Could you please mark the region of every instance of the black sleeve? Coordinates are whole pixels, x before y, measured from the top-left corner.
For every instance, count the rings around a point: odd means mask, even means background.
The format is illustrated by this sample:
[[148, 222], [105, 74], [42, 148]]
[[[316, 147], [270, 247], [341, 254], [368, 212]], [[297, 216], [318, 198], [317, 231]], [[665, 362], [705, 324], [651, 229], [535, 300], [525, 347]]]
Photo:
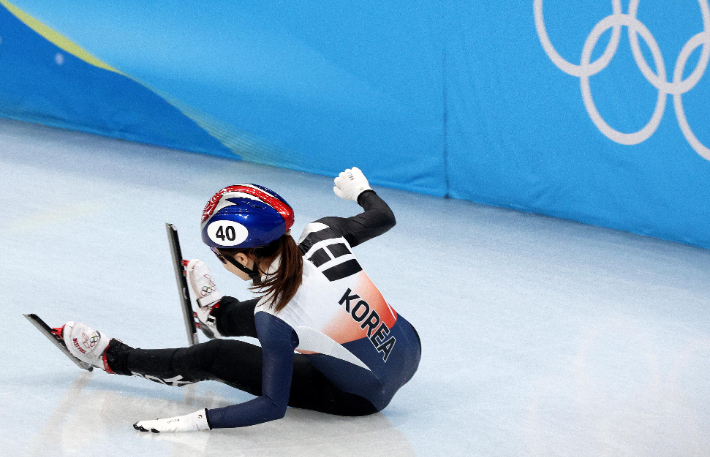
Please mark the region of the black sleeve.
[[357, 203], [366, 211], [355, 216], [346, 218], [336, 217], [326, 217], [316, 221], [325, 224], [345, 238], [352, 248], [386, 232], [390, 229], [395, 226], [396, 222], [395, 216], [389, 206], [373, 190], [366, 190], [359, 195]]
[[222, 336], [240, 336], [257, 337], [257, 333], [254, 318], [254, 313], [255, 307], [259, 299], [256, 298], [244, 301], [228, 296], [224, 296], [220, 301], [218, 308], [214, 308], [211, 313], [216, 319], [217, 329]]

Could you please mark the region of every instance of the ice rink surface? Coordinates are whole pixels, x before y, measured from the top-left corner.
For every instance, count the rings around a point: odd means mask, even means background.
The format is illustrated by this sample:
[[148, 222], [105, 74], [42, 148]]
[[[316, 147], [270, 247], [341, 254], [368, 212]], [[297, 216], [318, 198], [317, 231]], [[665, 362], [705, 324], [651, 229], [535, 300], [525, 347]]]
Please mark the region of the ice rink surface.
[[330, 178], [3, 120], [0, 124], [0, 242], [2, 306], [0, 401], [0, 453], [4, 456], [202, 456], [459, 456], [710, 456], [710, 250], [509, 210], [374, 187], [395, 211], [399, 224], [387, 234], [355, 249], [358, 259], [391, 304], [417, 328], [424, 344], [419, 371], [382, 413], [362, 418], [343, 418], [290, 408], [283, 420], [248, 428], [179, 434], [140, 434], [130, 426], [136, 420], [170, 416], [249, 400], [249, 395], [213, 381], [185, 388], [168, 387], [138, 378], [80, 371], [21, 316], [36, 312], [52, 326], [71, 319], [84, 322], [135, 347], [152, 348], [181, 346], [187, 343], [165, 231], [166, 221], [179, 227], [184, 257], [204, 258], [212, 267], [217, 282], [224, 291], [241, 298], [249, 295], [246, 285], [225, 271], [199, 238], [199, 220], [205, 202], [224, 185], [255, 182], [276, 190], [296, 209], [296, 235], [310, 221], [327, 215], [355, 215], [358, 205], [335, 198]]

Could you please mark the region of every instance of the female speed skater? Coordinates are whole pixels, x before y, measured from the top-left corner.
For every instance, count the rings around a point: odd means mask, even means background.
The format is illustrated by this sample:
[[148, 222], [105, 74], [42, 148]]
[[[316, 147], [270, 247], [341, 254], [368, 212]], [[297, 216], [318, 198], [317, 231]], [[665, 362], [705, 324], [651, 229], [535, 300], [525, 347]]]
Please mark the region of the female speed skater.
[[[354, 247], [389, 230], [396, 222], [390, 207], [370, 188], [368, 181], [357, 167], [340, 172], [333, 189], [339, 198], [356, 201], [365, 211], [350, 218], [326, 217], [308, 224], [297, 243], [289, 233], [295, 217], [292, 208], [278, 194], [264, 187], [248, 184], [225, 187], [211, 198], [202, 213], [201, 236], [226, 269], [243, 280], [250, 281], [259, 298], [243, 301], [223, 295], [214, 283], [206, 263], [192, 259], [186, 266], [188, 281], [197, 298], [199, 327], [212, 340], [186, 348], [146, 349], [134, 348], [72, 320], [57, 330], [74, 356], [111, 374], [140, 376], [158, 382], [179, 386], [204, 380], [220, 381], [257, 397], [249, 401], [221, 408], [203, 409], [183, 416], [135, 422], [137, 431], [164, 432], [193, 431], [248, 426], [282, 418], [288, 406], [344, 416], [368, 415], [385, 409], [395, 394], [416, 373], [422, 348], [415, 328], [387, 303], [352, 253]], [[235, 336], [257, 337], [261, 346], [226, 338]]]

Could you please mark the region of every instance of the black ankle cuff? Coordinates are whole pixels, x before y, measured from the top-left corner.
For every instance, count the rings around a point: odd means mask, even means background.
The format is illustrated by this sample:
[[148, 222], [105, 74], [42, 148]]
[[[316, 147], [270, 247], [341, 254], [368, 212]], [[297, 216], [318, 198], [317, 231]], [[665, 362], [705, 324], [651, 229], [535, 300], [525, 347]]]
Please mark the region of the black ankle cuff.
[[231, 301], [236, 301], [234, 298], [225, 296], [220, 301], [210, 312], [210, 314], [215, 320], [217, 330], [220, 334], [224, 335], [226, 334], [222, 333], [223, 329], [220, 328], [221, 316], [223, 312], [225, 307], [228, 307]]
[[116, 339], [111, 339], [105, 353], [105, 359], [108, 366], [115, 374], [126, 375], [132, 375], [132, 374], [127, 367], [128, 354], [133, 348]]

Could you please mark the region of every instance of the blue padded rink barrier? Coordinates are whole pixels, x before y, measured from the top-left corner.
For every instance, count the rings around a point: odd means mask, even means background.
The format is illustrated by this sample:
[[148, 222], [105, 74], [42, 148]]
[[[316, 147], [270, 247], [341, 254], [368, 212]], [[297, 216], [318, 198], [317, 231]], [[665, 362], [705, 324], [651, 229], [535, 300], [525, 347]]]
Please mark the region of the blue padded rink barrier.
[[709, 250], [531, 214], [377, 187], [399, 220], [391, 232], [357, 248], [359, 258], [384, 295], [417, 327], [424, 344], [420, 370], [382, 413], [362, 418], [342, 418], [290, 408], [283, 420], [247, 428], [195, 433], [151, 435], [134, 431], [131, 425], [136, 420], [170, 416], [248, 400], [251, 396], [213, 381], [186, 388], [167, 387], [140, 379], [82, 372], [54, 348], [21, 315], [36, 312], [52, 325], [78, 319], [130, 344], [146, 348], [180, 346], [187, 343], [163, 224], [170, 222], [179, 227], [185, 256], [207, 259], [221, 288], [241, 298], [249, 295], [245, 285], [224, 271], [198, 237], [199, 219], [205, 201], [220, 187], [237, 182], [259, 182], [282, 193], [296, 209], [296, 234], [311, 220], [327, 215], [352, 215], [359, 207], [334, 197], [331, 178], [6, 120], [0, 120], [0, 245], [3, 328], [0, 335], [3, 374], [0, 378], [0, 452], [3, 456], [124, 455], [178, 456], [457, 455], [507, 456], [706, 455], [710, 446], [710, 332], [708, 322], [710, 255]]

